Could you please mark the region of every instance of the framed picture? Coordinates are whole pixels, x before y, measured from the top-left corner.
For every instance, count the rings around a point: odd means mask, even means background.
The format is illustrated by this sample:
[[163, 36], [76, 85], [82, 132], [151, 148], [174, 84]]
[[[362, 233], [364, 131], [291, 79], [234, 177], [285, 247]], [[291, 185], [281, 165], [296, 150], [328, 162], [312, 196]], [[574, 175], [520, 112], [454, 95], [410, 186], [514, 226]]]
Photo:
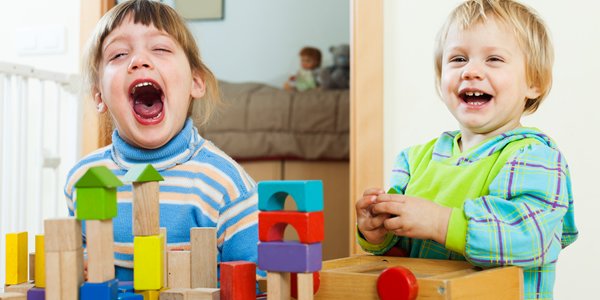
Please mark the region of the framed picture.
[[224, 18], [224, 0], [174, 0], [166, 1], [162, 1], [171, 4], [180, 15], [184, 18], [188, 20], [220, 20]]

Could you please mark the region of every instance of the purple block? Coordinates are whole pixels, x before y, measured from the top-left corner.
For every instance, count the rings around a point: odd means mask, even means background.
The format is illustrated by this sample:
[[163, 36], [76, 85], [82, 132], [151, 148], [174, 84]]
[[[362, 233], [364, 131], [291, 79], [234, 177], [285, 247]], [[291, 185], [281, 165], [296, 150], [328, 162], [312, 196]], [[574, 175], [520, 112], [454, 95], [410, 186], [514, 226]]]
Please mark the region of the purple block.
[[296, 241], [289, 241], [285, 242], [260, 242], [258, 245], [258, 267], [263, 270], [268, 271], [282, 272], [309, 273], [321, 270], [322, 264], [322, 247], [321, 243], [304, 244]]
[[30, 300], [45, 300], [45, 289], [41, 288], [33, 287], [27, 291], [27, 299]]

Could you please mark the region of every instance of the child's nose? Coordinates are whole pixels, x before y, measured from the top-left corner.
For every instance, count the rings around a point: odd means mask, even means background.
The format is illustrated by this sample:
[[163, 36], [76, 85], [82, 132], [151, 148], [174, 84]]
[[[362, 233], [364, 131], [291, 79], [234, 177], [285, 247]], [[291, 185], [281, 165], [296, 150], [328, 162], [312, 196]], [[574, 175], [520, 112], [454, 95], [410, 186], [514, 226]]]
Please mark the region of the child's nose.
[[465, 66], [462, 73], [462, 79], [467, 80], [472, 80], [477, 79], [479, 80], [483, 78], [483, 73], [480, 67], [474, 63], [471, 63], [471, 62], [466, 65]]
[[154, 68], [151, 62], [145, 55], [141, 54], [137, 54], [132, 56], [128, 69], [131, 72], [138, 69], [142, 68], [146, 68], [150, 69]]

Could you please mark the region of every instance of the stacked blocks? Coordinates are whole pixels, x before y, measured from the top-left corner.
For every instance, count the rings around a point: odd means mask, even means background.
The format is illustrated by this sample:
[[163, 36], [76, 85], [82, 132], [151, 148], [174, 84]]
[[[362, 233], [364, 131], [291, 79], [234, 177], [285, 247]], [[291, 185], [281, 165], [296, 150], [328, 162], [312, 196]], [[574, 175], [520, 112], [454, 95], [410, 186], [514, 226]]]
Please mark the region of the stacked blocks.
[[80, 288], [81, 300], [88, 300], [116, 300], [118, 295], [118, 280], [114, 278], [115, 272], [114, 266], [113, 233], [113, 225], [112, 218], [116, 217], [117, 211], [116, 188], [124, 184], [105, 166], [97, 166], [89, 169], [75, 185], [77, 189], [76, 215], [78, 220], [86, 220], [86, 234], [88, 261], [88, 280]]
[[[322, 249], [321, 242], [324, 238], [323, 197], [322, 181], [261, 181], [258, 186], [259, 200], [259, 228], [258, 267], [267, 271], [269, 298], [280, 299], [288, 299], [290, 294], [290, 273], [298, 273], [298, 299], [312, 299], [313, 293], [313, 272], [318, 272], [322, 265]], [[298, 233], [299, 241], [283, 241], [283, 235], [287, 225], [293, 226]], [[298, 211], [283, 211], [285, 199], [289, 195], [295, 200]]]
[[127, 182], [132, 182], [133, 188], [132, 215], [134, 242], [134, 290], [147, 291], [150, 298], [150, 291], [158, 291], [165, 285], [165, 253], [166, 235], [160, 233], [159, 205], [159, 186], [158, 182], [164, 180], [162, 176], [149, 164], [134, 165], [125, 175], [123, 179]]

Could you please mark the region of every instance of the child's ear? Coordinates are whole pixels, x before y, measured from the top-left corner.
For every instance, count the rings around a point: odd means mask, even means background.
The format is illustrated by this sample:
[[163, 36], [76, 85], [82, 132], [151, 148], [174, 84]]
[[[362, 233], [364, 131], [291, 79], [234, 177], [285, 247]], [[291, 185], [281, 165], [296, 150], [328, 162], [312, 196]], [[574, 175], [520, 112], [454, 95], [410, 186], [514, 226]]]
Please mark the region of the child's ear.
[[191, 95], [193, 99], [198, 99], [204, 96], [206, 92], [206, 85], [199, 72], [193, 72], [192, 75], [192, 80]]
[[540, 90], [538, 86], [531, 86], [527, 89], [526, 94], [526, 99], [537, 99], [541, 94]]
[[93, 88], [92, 92], [93, 92], [94, 97], [94, 101], [96, 105], [96, 107], [99, 113], [102, 113], [106, 111], [106, 106], [102, 98], [101, 92], [97, 88]]

